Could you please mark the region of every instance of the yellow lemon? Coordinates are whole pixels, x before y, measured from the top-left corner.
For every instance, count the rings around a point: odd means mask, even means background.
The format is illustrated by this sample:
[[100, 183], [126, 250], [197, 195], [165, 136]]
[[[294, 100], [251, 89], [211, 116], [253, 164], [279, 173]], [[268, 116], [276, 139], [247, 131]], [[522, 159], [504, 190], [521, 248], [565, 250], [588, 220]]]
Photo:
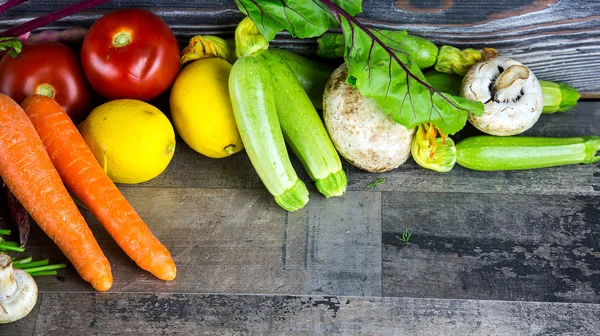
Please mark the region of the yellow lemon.
[[116, 183], [134, 184], [147, 181], [159, 175], [166, 169], [174, 154], [176, 141], [173, 127], [167, 117], [157, 108], [142, 101], [130, 99], [121, 99], [105, 103], [94, 109], [86, 119], [79, 126], [79, 130], [98, 161], [105, 169], [109, 177]]
[[221, 158], [229, 156], [243, 149], [243, 145], [238, 131], [233, 112], [228, 89], [228, 79], [232, 65], [228, 62], [219, 58], [207, 58], [193, 61], [181, 71], [173, 85], [170, 96], [170, 106], [173, 122], [177, 131], [184, 141], [194, 150], [206, 156], [213, 158]]

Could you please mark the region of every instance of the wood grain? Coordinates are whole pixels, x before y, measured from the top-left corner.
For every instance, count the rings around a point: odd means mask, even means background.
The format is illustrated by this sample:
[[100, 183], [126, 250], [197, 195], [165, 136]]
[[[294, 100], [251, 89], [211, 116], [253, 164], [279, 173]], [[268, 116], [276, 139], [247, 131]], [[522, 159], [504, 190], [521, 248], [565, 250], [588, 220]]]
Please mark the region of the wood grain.
[[411, 335], [419, 336], [434, 335], [498, 335], [591, 336], [600, 334], [600, 305], [520, 302], [395, 298], [368, 298], [336, 296], [303, 296], [219, 295], [128, 293], [106, 294], [44, 293], [33, 333], [24, 331], [18, 335], [61, 335], [65, 336], [96, 335], [144, 335], [148, 334], [169, 335]]
[[[600, 166], [596, 164], [590, 165], [573, 165], [536, 170], [489, 172], [478, 172], [465, 169], [457, 165], [448, 173], [442, 174], [424, 169], [418, 165], [410, 158], [407, 162], [389, 173], [373, 174], [355, 168], [344, 161], [344, 168], [348, 176], [348, 189], [354, 191], [368, 191], [365, 187], [379, 177], [385, 179], [385, 183], [378, 187], [376, 191], [436, 192], [443, 190], [447, 192], [459, 192], [560, 195], [567, 194], [600, 196]], [[244, 152], [225, 159], [211, 159], [194, 152], [179, 138], [175, 155], [166, 171], [155, 179], [140, 186], [165, 187], [189, 187], [225, 189], [262, 189], [263, 185], [254, 170]], [[531, 136], [566, 137], [600, 134], [597, 125], [600, 125], [600, 102], [584, 101], [568, 112], [542, 116], [535, 126], [524, 134]], [[291, 155], [296, 172], [306, 183], [314, 191], [314, 185], [292, 152]], [[456, 141], [479, 133], [469, 124], [463, 131], [453, 137]]]
[[41, 301], [42, 294], [39, 292], [35, 306], [31, 312], [28, 315], [21, 319], [8, 324], [0, 324], [0, 334], [5, 335], [33, 335], [37, 317]]
[[[383, 289], [386, 296], [515, 300], [578, 302], [600, 303], [600, 227], [598, 223], [600, 204], [597, 197], [482, 194], [424, 193], [394, 193], [383, 193], [382, 211], [383, 249]], [[407, 245], [397, 238], [406, 227], [413, 234]]]
[[[359, 16], [372, 28], [405, 29], [413, 34], [429, 38], [439, 45], [448, 44], [460, 47], [494, 47], [502, 54], [516, 58], [532, 68], [539, 78], [570, 83], [591, 97], [600, 93], [600, 74], [596, 70], [600, 64], [600, 2], [579, 0], [517, 0], [495, 1], [461, 0], [427, 1], [405, 0], [363, 0], [363, 12]], [[231, 0], [175, 0], [167, 2], [156, 0], [121, 0], [108, 3], [65, 19], [47, 28], [73, 26], [89, 26], [96, 19], [111, 9], [137, 7], [149, 8], [165, 19], [182, 43], [196, 34], [210, 34], [230, 37], [242, 16]], [[12, 9], [1, 16], [0, 29], [25, 21], [38, 15], [72, 4], [70, 0], [49, 1], [33, 0]], [[315, 40], [292, 40], [288, 34], [282, 34], [273, 45], [288, 48], [302, 53], [315, 54]]]
[[[359, 170], [343, 162], [350, 183], [345, 197], [326, 199], [319, 195], [297, 159], [293, 159], [294, 167], [311, 191], [311, 202], [301, 211], [288, 214], [274, 203], [243, 152], [222, 160], [207, 158], [193, 151], [178, 138], [177, 153], [166, 171], [150, 182], [134, 186], [119, 186], [153, 231], [172, 252], [178, 266], [178, 278], [172, 282], [161, 282], [137, 267], [113, 241], [90, 213], [82, 211], [113, 267], [115, 283], [111, 293], [96, 293], [69, 267], [56, 276], [36, 278], [41, 292], [36, 310], [23, 321], [0, 327], [0, 334], [29, 335], [250, 334], [304, 335], [308, 334], [477, 335], [600, 335], [600, 165], [575, 165], [530, 171], [476, 172], [457, 167], [444, 175], [418, 167], [412, 160], [391, 172], [374, 175]], [[533, 68], [539, 78], [571, 83], [590, 97], [600, 97], [600, 2], [578, 0], [508, 0], [504, 1], [454, 0], [364, 0], [364, 12], [360, 16], [370, 27], [406, 30], [439, 43], [466, 47], [496, 47], [502, 54], [514, 56]], [[186, 1], [122, 0], [108, 3], [47, 27], [88, 26], [98, 17], [115, 8], [146, 7], [157, 13], [170, 24], [182, 44], [196, 33], [230, 37], [241, 15], [231, 0]], [[544, 115], [527, 136], [562, 136], [600, 135], [600, 102], [584, 101], [566, 114]], [[46, 1], [31, 0], [0, 16], [1, 29], [73, 3], [69, 0]], [[26, 254], [63, 263], [66, 259], [35, 224]], [[272, 45], [314, 55], [315, 39], [295, 40], [282, 33]], [[453, 138], [458, 140], [477, 133], [470, 125]], [[413, 234], [408, 244], [397, 239], [405, 228]], [[378, 177], [386, 179], [378, 188], [366, 190], [366, 186]], [[156, 102], [167, 114], [166, 98]]]
[[[350, 192], [343, 198], [327, 200], [313, 192], [309, 205], [302, 212], [288, 213], [278, 207], [267, 192], [262, 190], [227, 190], [156, 188], [122, 188], [125, 196], [147, 223], [152, 231], [171, 252], [178, 268], [176, 281], [163, 282], [137, 267], [120, 249], [89, 212], [82, 211], [93, 232], [112, 265], [114, 284], [111, 291], [123, 292], [247, 293], [280, 293], [381, 296], [381, 199], [378, 193]], [[91, 287], [80, 279], [73, 269], [61, 271], [61, 277], [42, 277], [37, 280], [40, 291], [92, 291]], [[38, 258], [49, 258], [54, 262], [67, 262], [55, 245], [35, 226], [27, 250]]]

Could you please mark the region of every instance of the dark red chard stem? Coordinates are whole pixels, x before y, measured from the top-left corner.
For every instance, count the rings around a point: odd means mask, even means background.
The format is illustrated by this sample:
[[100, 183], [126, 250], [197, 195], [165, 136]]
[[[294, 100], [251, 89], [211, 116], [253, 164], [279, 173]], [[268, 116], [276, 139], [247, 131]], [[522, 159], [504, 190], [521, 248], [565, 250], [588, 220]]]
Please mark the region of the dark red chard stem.
[[431, 94], [437, 94], [457, 109], [464, 110], [455, 104], [443, 94], [434, 88], [425, 81], [421, 79], [410, 71], [402, 61], [398, 58], [396, 54], [389, 49], [387, 45], [358, 20], [330, 0], [313, 0], [321, 3], [327, 7], [336, 18], [341, 26], [341, 16], [349, 22], [355, 25], [363, 31], [374, 41], [382, 47], [392, 57], [408, 76], [412, 78], [420, 84], [428, 88]]
[[4, 13], [7, 10], [21, 3], [28, 1], [29, 0], [9, 0], [4, 3], [5, 4], [0, 5], [0, 14]]
[[68, 16], [89, 8], [99, 5], [110, 0], [85, 0], [78, 3], [49, 14], [43, 15], [27, 22], [10, 28], [1, 33], [0, 32], [0, 37], [13, 36], [18, 36]]
[[9, 216], [11, 217], [12, 221], [17, 228], [19, 233], [20, 246], [23, 247], [25, 246], [28, 240], [30, 229], [30, 224], [28, 212], [25, 209], [5, 184], [4, 184], [3, 188], [3, 192], [6, 200], [9, 212]]
[[88, 30], [82, 27], [72, 27], [62, 30], [45, 30], [32, 34], [28, 37], [28, 41], [33, 42], [48, 42], [52, 41], [64, 43], [77, 43], [83, 41], [84, 38]]

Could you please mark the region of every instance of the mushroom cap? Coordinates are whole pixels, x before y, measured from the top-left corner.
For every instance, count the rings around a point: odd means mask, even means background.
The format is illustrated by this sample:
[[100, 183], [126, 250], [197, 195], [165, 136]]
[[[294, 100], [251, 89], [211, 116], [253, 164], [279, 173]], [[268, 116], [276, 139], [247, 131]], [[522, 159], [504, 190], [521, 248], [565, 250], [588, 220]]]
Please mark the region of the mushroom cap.
[[410, 154], [411, 144], [415, 129], [410, 130], [393, 120], [391, 116], [385, 113], [375, 101], [361, 95], [359, 91], [346, 82], [348, 74], [346, 65], [342, 64], [332, 74], [325, 88], [323, 107], [323, 114], [325, 126], [334, 145], [342, 157], [358, 168], [371, 172], [384, 172], [396, 168], [405, 162]]
[[[538, 80], [531, 70], [518, 61], [505, 57], [498, 57], [480, 62], [471, 67], [463, 79], [460, 94], [464, 98], [483, 102], [485, 107], [484, 113], [481, 117], [469, 112], [468, 121], [484, 133], [500, 136], [507, 136], [519, 134], [531, 128], [537, 121], [542, 113], [543, 105], [543, 96], [541, 87]], [[491, 91], [502, 72], [512, 66], [518, 66], [528, 71], [526, 78], [516, 78], [514, 86], [505, 90], [505, 94], [494, 95]]]
[[21, 269], [12, 269], [12, 262], [3, 260], [0, 264], [0, 267], [2, 272], [0, 281], [4, 282], [3, 289], [8, 292], [0, 292], [0, 324], [13, 322], [22, 318], [29, 314], [36, 304], [38, 291], [36, 283], [32, 277], [25, 271]]

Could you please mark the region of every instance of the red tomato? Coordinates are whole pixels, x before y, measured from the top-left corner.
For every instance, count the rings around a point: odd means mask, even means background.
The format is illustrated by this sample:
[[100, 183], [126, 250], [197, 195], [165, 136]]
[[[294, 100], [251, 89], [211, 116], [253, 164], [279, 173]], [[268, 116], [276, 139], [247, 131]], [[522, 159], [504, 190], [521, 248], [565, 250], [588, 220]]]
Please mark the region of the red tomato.
[[9, 96], [19, 103], [32, 94], [43, 94], [56, 100], [75, 123], [84, 119], [89, 112], [91, 96], [90, 89], [81, 67], [77, 53], [65, 45], [57, 42], [43, 42], [41, 43], [25, 43], [20, 54], [15, 59], [6, 54], [0, 62], [0, 92]]
[[154, 98], [169, 88], [175, 79], [180, 69], [180, 54], [177, 40], [168, 26], [162, 19], [149, 11], [141, 9], [124, 9], [110, 12], [99, 19], [94, 23], [84, 38], [81, 54], [83, 68], [88, 79], [95, 90], [107, 99], [128, 98], [132, 99], [147, 100]]

